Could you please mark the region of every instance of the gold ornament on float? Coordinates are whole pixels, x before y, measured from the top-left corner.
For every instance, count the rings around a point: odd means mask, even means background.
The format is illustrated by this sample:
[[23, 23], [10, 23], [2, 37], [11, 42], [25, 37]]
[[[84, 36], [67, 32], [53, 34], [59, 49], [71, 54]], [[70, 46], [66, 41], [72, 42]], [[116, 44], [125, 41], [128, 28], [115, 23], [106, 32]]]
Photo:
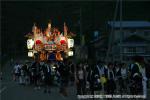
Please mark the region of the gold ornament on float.
[[56, 55], [56, 60], [61, 61], [63, 60], [60, 52], [57, 52]]

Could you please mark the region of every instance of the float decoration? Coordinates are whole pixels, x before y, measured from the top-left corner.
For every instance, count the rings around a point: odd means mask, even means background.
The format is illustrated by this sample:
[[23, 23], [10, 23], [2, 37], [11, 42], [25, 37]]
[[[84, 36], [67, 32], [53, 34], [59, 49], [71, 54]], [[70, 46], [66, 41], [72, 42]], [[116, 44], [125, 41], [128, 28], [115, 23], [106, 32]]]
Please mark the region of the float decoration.
[[[28, 56], [30, 57], [34, 57], [34, 53], [38, 54], [40, 56], [38, 56], [40, 61], [43, 61], [51, 59], [51, 57], [54, 53], [55, 55], [56, 56], [52, 58], [56, 60], [61, 61], [63, 60], [63, 57], [61, 55], [62, 52], [66, 54], [65, 55], [69, 56], [73, 56], [73, 51], [71, 50], [74, 46], [74, 39], [71, 37], [73, 37], [76, 35], [71, 32], [68, 33], [68, 28], [65, 22], [64, 23], [63, 32], [60, 32], [58, 28], [54, 27], [52, 27], [51, 22], [49, 22], [47, 27], [42, 33], [42, 30], [36, 26], [36, 24], [33, 25], [32, 29], [32, 33], [28, 33], [28, 34], [24, 36], [28, 38], [27, 41], [27, 47], [30, 52], [28, 52]], [[35, 52], [31, 52], [31, 50], [33, 51]]]

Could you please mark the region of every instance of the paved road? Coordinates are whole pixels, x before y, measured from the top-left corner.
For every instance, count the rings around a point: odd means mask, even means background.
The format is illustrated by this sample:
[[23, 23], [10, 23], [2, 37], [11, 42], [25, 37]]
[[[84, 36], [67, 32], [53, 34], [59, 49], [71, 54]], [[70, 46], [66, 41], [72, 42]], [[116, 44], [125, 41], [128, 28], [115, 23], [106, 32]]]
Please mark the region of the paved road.
[[48, 94], [43, 93], [43, 90], [34, 90], [33, 87], [28, 87], [30, 86], [24, 87], [25, 86], [20, 86], [11, 82], [10, 82], [6, 84], [5, 85], [2, 89], [3, 91], [1, 92], [1, 96], [2, 100], [49, 100], [47, 99], [52, 100], [78, 100], [74, 97], [77, 97], [73, 94], [75, 93], [73, 88], [70, 87], [69, 90], [69, 96], [67, 97], [65, 97], [61, 95], [58, 93], [58, 89], [57, 87], [53, 87], [50, 94], [46, 93]]

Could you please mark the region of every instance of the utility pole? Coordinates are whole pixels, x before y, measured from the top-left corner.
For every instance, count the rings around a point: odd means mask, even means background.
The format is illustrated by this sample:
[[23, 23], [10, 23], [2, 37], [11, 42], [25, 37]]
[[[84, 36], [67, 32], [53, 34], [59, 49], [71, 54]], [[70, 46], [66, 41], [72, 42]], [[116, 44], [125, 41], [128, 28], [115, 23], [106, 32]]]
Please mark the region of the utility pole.
[[122, 62], [123, 58], [123, 54], [122, 56], [123, 51], [122, 46], [123, 32], [122, 27], [122, 0], [120, 0], [120, 59]]
[[111, 21], [110, 24], [112, 27], [111, 28], [111, 32], [109, 36], [108, 47], [107, 53], [106, 56], [105, 60], [108, 64], [108, 60], [110, 57], [110, 53], [112, 50], [113, 34], [114, 36], [113, 32], [114, 34], [114, 27], [117, 16], [118, 8], [119, 4], [119, 0], [117, 0], [114, 14], [114, 18], [111, 24]]
[[83, 40], [82, 27], [82, 8], [80, 6], [80, 44], [83, 45]]

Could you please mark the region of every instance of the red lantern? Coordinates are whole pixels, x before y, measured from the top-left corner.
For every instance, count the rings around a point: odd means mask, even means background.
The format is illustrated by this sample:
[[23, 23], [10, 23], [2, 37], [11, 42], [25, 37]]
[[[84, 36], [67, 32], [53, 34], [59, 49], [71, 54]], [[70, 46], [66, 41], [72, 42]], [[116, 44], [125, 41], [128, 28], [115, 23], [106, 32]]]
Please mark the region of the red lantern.
[[65, 37], [61, 37], [60, 42], [61, 44], [65, 44], [66, 42]]
[[61, 40], [60, 42], [61, 44], [65, 44], [67, 42], [65, 40]]
[[42, 44], [41, 40], [36, 40], [36, 44]]

